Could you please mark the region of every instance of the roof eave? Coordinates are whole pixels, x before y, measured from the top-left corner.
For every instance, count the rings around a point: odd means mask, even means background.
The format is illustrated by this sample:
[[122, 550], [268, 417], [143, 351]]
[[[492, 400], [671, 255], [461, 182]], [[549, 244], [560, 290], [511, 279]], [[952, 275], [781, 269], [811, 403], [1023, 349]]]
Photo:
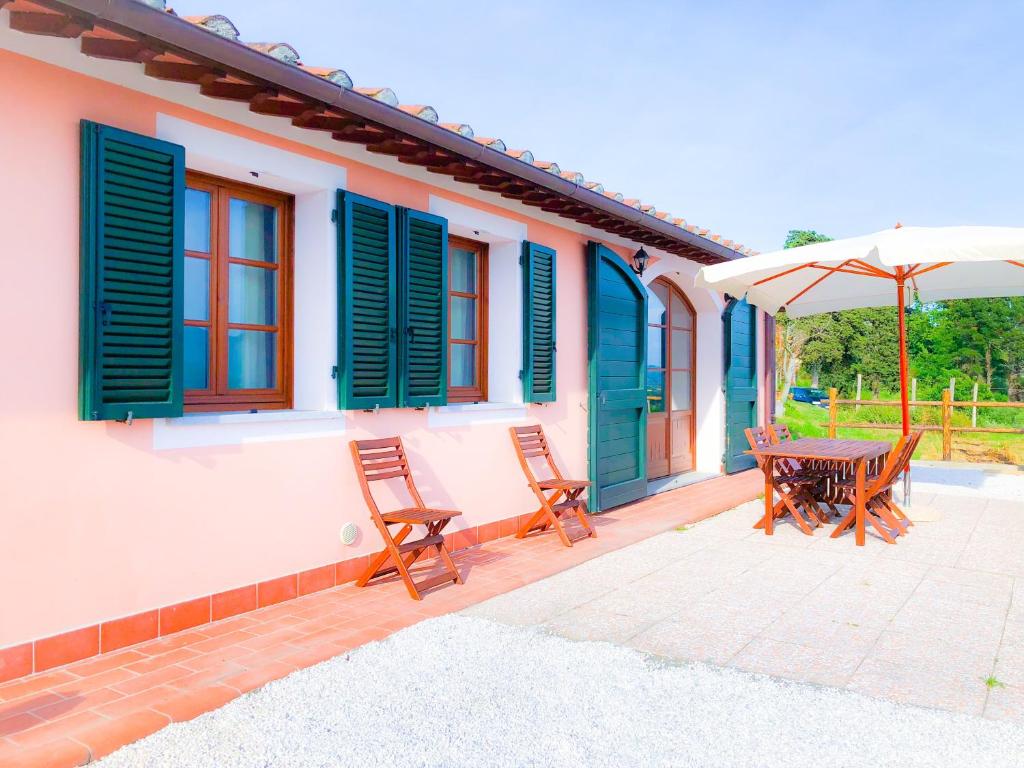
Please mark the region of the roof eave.
[[183, 19], [132, 0], [43, 0], [42, 4], [80, 17], [85, 16], [158, 43], [167, 50], [202, 58], [209, 64], [233, 73], [257, 79], [305, 98], [349, 113], [376, 124], [476, 162], [660, 236], [701, 251], [711, 260], [733, 260], [744, 255], [722, 245], [510, 156], [442, 127], [330, 82], [316, 75], [266, 55], [239, 42], [214, 34]]

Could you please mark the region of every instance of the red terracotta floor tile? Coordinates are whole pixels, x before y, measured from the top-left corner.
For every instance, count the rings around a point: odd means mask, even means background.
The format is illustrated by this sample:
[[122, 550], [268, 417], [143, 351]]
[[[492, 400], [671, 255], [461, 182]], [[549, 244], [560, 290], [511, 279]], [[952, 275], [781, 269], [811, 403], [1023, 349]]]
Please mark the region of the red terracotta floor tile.
[[90, 760], [89, 750], [82, 744], [69, 738], [60, 738], [43, 745], [28, 749], [12, 744], [0, 748], [0, 764], [7, 768], [66, 768], [84, 765]]
[[[0, 684], [0, 765], [4, 768], [26, 765], [65, 768], [98, 758], [171, 722], [190, 719], [259, 686], [430, 617], [454, 611], [582, 563], [685, 522], [693, 522], [754, 497], [761, 490], [756, 476], [721, 478], [713, 488], [691, 487], [623, 507], [598, 519], [599, 536], [566, 549], [550, 530], [522, 540], [504, 537], [461, 552], [455, 557], [466, 583], [432, 589], [421, 603], [410, 600], [401, 581], [390, 577], [362, 589], [346, 583], [362, 573], [367, 557], [332, 565], [335, 587], [327, 587], [327, 571], [320, 569], [172, 606], [160, 613], [161, 631], [184, 631], [27, 678]], [[99, 638], [98, 627], [52, 642], [46, 663], [75, 657]], [[457, 545], [515, 531], [516, 518], [455, 535]], [[0, 678], [6, 662], [12, 670], [24, 668], [25, 650], [0, 651]], [[301, 584], [318, 590], [296, 598]], [[429, 562], [417, 569], [418, 579], [432, 567]], [[258, 602], [267, 607], [251, 610]]]
[[124, 745], [129, 744], [153, 733], [170, 723], [170, 718], [166, 715], [150, 709], [143, 709], [121, 717], [97, 723], [76, 733], [75, 739], [87, 747], [93, 760], [100, 759]]

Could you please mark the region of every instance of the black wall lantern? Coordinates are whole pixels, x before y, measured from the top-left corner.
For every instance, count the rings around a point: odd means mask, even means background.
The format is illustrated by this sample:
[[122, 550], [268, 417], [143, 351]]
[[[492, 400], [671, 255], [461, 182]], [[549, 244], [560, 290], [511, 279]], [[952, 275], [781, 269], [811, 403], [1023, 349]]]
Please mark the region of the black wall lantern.
[[642, 276], [647, 266], [650, 256], [642, 247], [633, 255], [632, 262], [632, 269], [638, 276]]

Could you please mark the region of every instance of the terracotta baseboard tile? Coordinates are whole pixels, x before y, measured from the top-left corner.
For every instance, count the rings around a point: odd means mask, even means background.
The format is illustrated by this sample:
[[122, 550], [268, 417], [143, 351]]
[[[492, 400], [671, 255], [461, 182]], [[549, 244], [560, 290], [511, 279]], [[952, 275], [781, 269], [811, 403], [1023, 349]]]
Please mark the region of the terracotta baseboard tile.
[[253, 584], [247, 586], [215, 594], [211, 598], [211, 610], [212, 620], [216, 621], [254, 610], [258, 607], [257, 594], [257, 585]]
[[152, 610], [146, 612], [106, 622], [100, 625], [100, 652], [105, 653], [148, 640], [156, 638], [159, 633], [159, 610]]
[[206, 596], [165, 607], [160, 609], [160, 635], [163, 636], [211, 622], [211, 596]]
[[36, 641], [35, 646], [35, 658], [34, 671], [39, 672], [86, 658], [99, 653], [99, 624]]
[[263, 607], [294, 599], [298, 594], [298, 573], [261, 582], [257, 586], [258, 607]]
[[33, 644], [32, 642], [0, 650], [0, 683], [15, 679], [30, 674], [33, 670]]
[[345, 583], [358, 579], [363, 573], [369, 565], [369, 555], [363, 556], [339, 562], [335, 564], [335, 583], [339, 586]]
[[335, 584], [336, 568], [334, 564], [301, 572], [298, 575], [298, 594], [301, 596], [333, 587]]

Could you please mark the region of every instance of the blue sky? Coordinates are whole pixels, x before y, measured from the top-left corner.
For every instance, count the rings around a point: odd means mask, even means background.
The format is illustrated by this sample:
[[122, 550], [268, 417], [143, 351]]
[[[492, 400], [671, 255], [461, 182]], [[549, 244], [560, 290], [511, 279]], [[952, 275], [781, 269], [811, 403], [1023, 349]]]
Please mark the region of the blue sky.
[[1018, 35], [1024, 26], [1024, 2], [649, 2], [526, 0], [494, 3], [410, 2], [179, 0], [173, 4], [180, 15], [220, 12], [233, 20], [246, 41], [292, 43], [306, 64], [345, 68], [358, 86], [390, 86], [403, 102], [435, 106], [443, 122], [471, 123], [478, 135], [495, 136], [621, 192], [761, 250], [780, 248], [788, 228], [812, 228], [838, 238], [873, 231], [900, 222], [921, 225], [983, 224], [1024, 226], [1024, 64]]

